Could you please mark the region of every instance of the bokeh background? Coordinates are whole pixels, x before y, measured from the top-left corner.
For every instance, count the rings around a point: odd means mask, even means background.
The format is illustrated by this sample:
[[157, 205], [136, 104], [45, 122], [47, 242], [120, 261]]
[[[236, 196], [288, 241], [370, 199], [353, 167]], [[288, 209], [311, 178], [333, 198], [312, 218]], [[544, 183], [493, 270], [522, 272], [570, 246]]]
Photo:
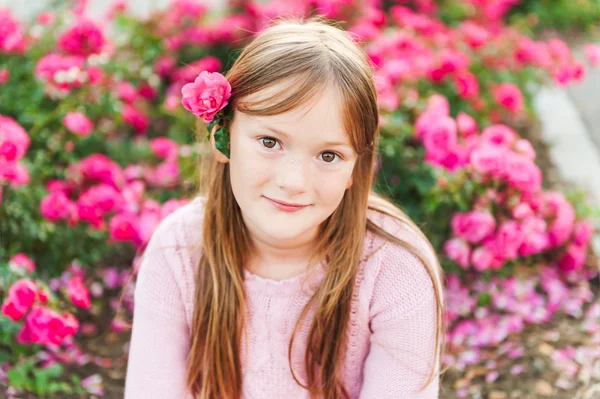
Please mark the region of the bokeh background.
[[0, 397], [122, 398], [137, 269], [147, 241], [160, 221], [195, 195], [198, 161], [206, 156], [206, 142], [195, 118], [181, 107], [181, 88], [204, 70], [225, 72], [244, 45], [274, 17], [323, 14], [349, 31], [371, 59], [378, 93], [382, 132], [375, 190], [393, 199], [419, 224], [436, 247], [446, 274], [447, 372], [443, 375], [440, 398], [600, 398], [600, 305], [598, 220], [600, 215], [600, 0], [300, 0], [258, 1], [230, 0], [91, 1], [0, 0], [0, 346]]

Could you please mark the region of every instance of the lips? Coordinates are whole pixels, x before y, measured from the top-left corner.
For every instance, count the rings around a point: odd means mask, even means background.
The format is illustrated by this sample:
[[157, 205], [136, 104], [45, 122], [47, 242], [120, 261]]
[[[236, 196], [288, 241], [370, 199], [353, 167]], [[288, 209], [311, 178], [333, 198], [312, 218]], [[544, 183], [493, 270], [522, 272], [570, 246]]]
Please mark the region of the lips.
[[275, 207], [279, 210], [281, 211], [288, 212], [294, 212], [305, 208], [309, 206], [309, 205], [300, 204], [287, 202], [276, 200], [267, 197], [263, 197], [265, 198]]

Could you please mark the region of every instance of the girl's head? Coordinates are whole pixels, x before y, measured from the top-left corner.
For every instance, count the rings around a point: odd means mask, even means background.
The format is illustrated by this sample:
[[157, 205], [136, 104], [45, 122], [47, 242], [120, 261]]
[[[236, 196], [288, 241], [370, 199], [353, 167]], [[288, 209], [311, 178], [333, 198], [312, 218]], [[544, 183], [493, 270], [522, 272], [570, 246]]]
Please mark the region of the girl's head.
[[[355, 277], [362, 257], [366, 229], [402, 244], [367, 220], [367, 209], [372, 208], [393, 215], [413, 230], [419, 231], [405, 214], [371, 192], [379, 127], [377, 95], [368, 58], [347, 32], [328, 24], [318, 17], [307, 20], [282, 20], [263, 31], [245, 47], [225, 77], [231, 86], [231, 102], [234, 115], [228, 126], [230, 134], [230, 159], [217, 151], [211, 134], [213, 154], [206, 177], [203, 193], [206, 198], [202, 234], [202, 252], [196, 286], [187, 380], [190, 391], [201, 398], [220, 397], [234, 398], [240, 396], [242, 382], [239, 358], [241, 335], [245, 330], [245, 299], [243, 266], [255, 252], [254, 239], [290, 247], [311, 243], [308, 266], [326, 259], [328, 267], [324, 278], [300, 316], [301, 322], [311, 307], [316, 308], [309, 332], [305, 363], [306, 380], [298, 383], [306, 387], [312, 397], [336, 398], [347, 397], [347, 392], [340, 379], [340, 361], [343, 354]], [[441, 310], [441, 272], [437, 261], [422, 255], [409, 245], [404, 245], [427, 265], [438, 297], [438, 343], [443, 336]], [[305, 205], [302, 209], [292, 212], [279, 211], [270, 200]]]
[[[352, 41], [346, 32], [315, 20], [305, 23], [280, 23], [264, 31], [245, 48], [226, 76], [232, 87], [233, 120], [230, 125], [230, 160], [215, 149], [215, 157], [224, 173], [221, 189], [225, 188], [227, 178], [249, 233], [264, 240], [276, 239], [283, 246], [312, 239], [318, 234], [317, 228], [344, 202], [360, 203], [365, 209], [371, 183], [374, 159], [373, 144], [377, 135], [378, 119], [376, 95], [371, 72], [364, 53]], [[268, 199], [307, 206], [295, 212], [279, 212]]]

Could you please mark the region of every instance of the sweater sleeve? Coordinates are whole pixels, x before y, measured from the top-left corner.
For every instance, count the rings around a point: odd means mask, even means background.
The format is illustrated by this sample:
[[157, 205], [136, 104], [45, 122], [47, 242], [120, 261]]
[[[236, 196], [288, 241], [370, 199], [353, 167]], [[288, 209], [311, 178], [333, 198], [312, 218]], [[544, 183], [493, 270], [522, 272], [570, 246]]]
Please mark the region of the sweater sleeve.
[[[388, 244], [381, 250], [379, 270], [374, 286], [373, 296], [371, 301], [370, 326], [371, 330], [370, 349], [364, 363], [363, 374], [363, 383], [359, 398], [366, 399], [378, 398], [411, 399], [431, 399], [438, 398], [439, 384], [439, 374], [434, 378], [424, 390], [418, 392], [425, 384], [432, 369], [435, 352], [436, 327], [436, 300], [432, 282], [422, 261], [398, 245]], [[439, 357], [435, 371], [439, 373]]]
[[125, 386], [125, 399], [181, 399], [186, 397], [186, 388], [185, 384], [187, 356], [189, 349], [189, 328], [186, 321], [180, 272], [182, 255], [180, 246], [164, 246], [165, 243], [172, 243], [177, 235], [174, 217], [167, 217], [153, 235], [143, 256], [137, 279], [134, 295], [134, 312]]

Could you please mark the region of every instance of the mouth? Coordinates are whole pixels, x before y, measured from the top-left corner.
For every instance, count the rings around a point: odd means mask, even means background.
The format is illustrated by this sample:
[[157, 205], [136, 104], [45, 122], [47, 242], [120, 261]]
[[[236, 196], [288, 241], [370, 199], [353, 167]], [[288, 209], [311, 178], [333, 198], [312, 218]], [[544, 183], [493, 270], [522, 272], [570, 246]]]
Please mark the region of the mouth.
[[268, 197], [263, 197], [265, 198], [270, 202], [277, 208], [284, 211], [291, 212], [303, 209], [309, 206], [310, 205], [305, 204], [291, 203], [272, 199]]

